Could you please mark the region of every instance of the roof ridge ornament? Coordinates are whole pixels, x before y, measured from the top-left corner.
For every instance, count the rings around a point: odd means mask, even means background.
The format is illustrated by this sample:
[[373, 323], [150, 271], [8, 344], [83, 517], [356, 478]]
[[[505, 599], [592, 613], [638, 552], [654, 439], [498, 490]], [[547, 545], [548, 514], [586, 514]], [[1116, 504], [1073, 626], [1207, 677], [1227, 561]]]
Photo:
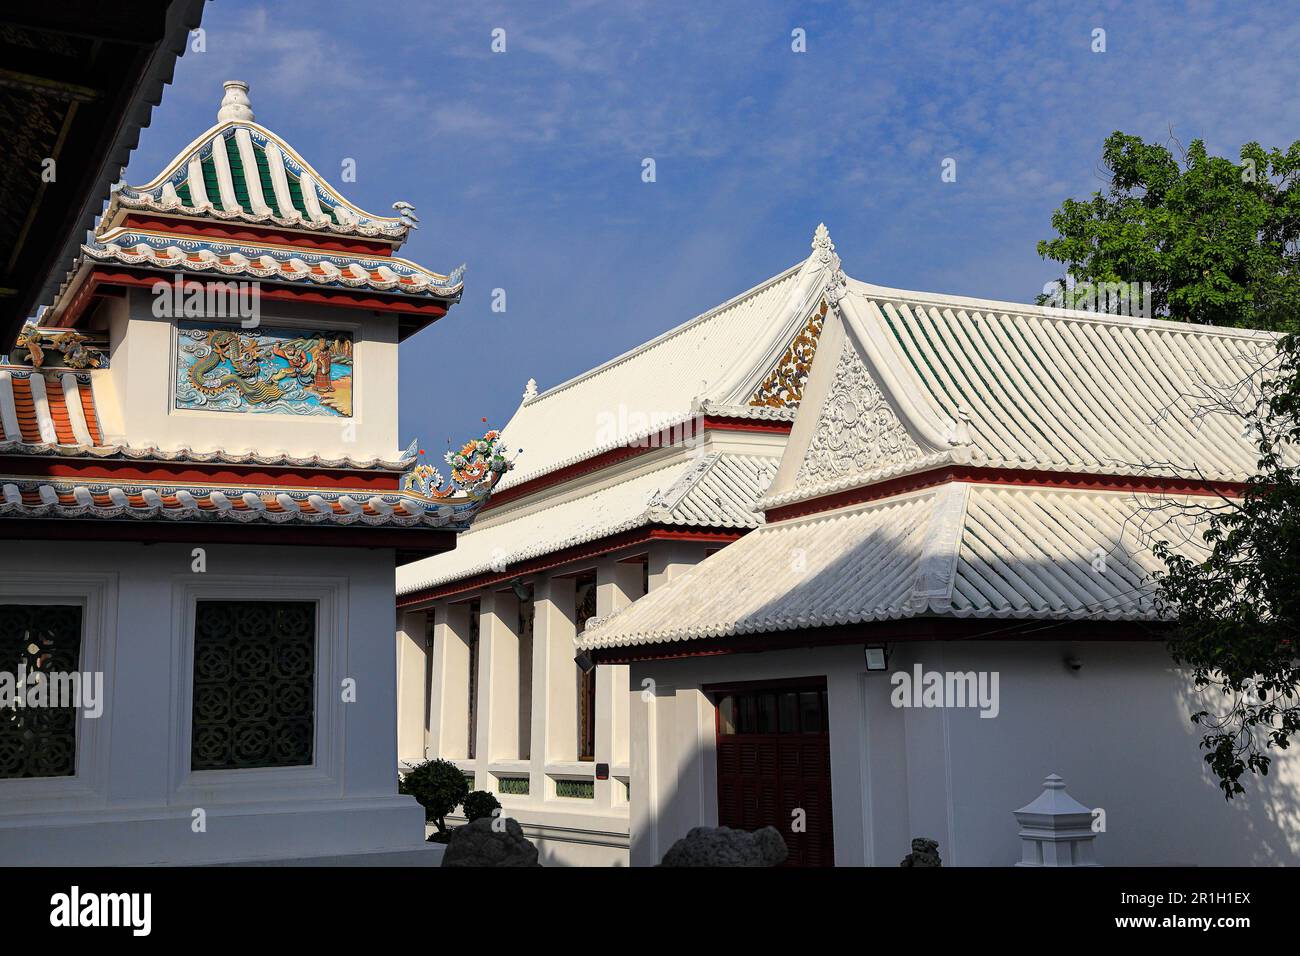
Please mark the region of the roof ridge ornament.
[[522, 397], [526, 402], [538, 396], [538, 388], [536, 378], [531, 378], [527, 381], [525, 390]]
[[249, 86], [248, 82], [237, 80], [228, 80], [223, 83], [224, 93], [217, 116], [218, 124], [232, 121], [245, 122], [254, 122], [255, 118], [248, 94]]
[[846, 274], [838, 266], [838, 257], [836, 257], [836, 267], [828, 279], [824, 292], [825, 299], [830, 307], [838, 310], [840, 301], [848, 292]]
[[825, 223], [821, 221], [816, 228], [812, 242], [811, 247], [819, 262], [827, 264], [835, 260], [838, 267], [838, 259], [835, 252], [835, 247]]

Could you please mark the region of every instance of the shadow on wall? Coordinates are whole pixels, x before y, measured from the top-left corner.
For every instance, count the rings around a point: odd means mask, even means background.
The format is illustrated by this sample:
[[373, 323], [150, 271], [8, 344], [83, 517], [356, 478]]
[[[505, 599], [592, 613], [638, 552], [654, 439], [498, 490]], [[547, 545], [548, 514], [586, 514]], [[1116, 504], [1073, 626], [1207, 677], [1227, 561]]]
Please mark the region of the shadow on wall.
[[[840, 796], [872, 780], [866, 806], [879, 865], [896, 866], [914, 836], [937, 838], [944, 865], [1011, 865], [1021, 857], [1013, 811], [1037, 798], [1047, 773], [1060, 773], [1071, 795], [1103, 815], [1105, 829], [1096, 838], [1096, 857], [1102, 865], [1300, 865], [1300, 756], [1275, 751], [1271, 773], [1246, 780], [1247, 793], [1227, 802], [1204, 761], [1190, 713], [1219, 702], [1196, 691], [1187, 674], [1174, 667], [1164, 641], [1107, 641], [1114, 625], [1098, 618], [1095, 638], [1059, 640], [1049, 624], [1026, 640], [997, 640], [996, 634], [1014, 622], [990, 618], [982, 639], [910, 641], [891, 635], [889, 671], [867, 674], [860, 646], [778, 650], [637, 665], [633, 687], [644, 673], [680, 693], [714, 683], [826, 674], [833, 721], [859, 713], [862, 727], [832, 723], [831, 734], [863, 735], [867, 767], [834, 762], [832, 768], [836, 816], [855, 803]], [[700, 741], [711, 725], [686, 736], [695, 744], [670, 755], [659, 744], [659, 762], [673, 761], [673, 785], [661, 791], [659, 856], [693, 825], [716, 822], [704, 816], [717, 794], [716, 762]], [[997, 716], [981, 717], [979, 708], [900, 708], [892, 705], [893, 675], [919, 666], [925, 672], [997, 674]], [[851, 555], [830, 562], [757, 615], [817, 597], [821, 607], [835, 607], [825, 590], [829, 580], [869, 581], [873, 571]], [[1054, 561], [1019, 566], [1021, 582], [1045, 582], [1066, 573], [1079, 582], [1093, 568], [1090, 552], [1072, 569]], [[1118, 594], [1140, 585], [1140, 571], [1117, 541], [1107, 566], [1118, 578], [1108, 588]], [[769, 799], [754, 823], [787, 829], [791, 823], [774, 799]], [[682, 576], [682, 585], [723, 557], [724, 551]], [[838, 708], [833, 695], [856, 693], [860, 699]], [[872, 643], [877, 626], [863, 624], [862, 643]], [[917, 559], [892, 553], [888, 561], [913, 561]]]

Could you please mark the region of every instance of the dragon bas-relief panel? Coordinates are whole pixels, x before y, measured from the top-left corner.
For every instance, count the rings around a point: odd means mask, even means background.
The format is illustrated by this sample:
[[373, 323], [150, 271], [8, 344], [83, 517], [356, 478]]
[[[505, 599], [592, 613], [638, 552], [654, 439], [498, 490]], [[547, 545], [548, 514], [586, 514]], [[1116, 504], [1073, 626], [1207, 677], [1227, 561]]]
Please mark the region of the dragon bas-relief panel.
[[348, 332], [259, 327], [252, 329], [196, 322], [181, 322], [178, 327], [176, 364], [175, 405], [177, 409], [342, 417], [351, 417], [353, 397], [353, 340]]

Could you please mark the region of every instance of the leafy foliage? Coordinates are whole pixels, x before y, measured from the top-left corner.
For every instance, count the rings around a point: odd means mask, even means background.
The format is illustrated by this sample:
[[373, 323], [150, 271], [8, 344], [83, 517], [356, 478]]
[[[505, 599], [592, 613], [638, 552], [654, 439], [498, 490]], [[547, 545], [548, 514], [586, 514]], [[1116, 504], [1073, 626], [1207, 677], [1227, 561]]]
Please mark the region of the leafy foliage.
[[1200, 743], [1227, 799], [1244, 792], [1240, 779], [1245, 772], [1267, 774], [1271, 760], [1267, 748], [1285, 749], [1300, 726], [1300, 663], [1295, 652], [1300, 626], [1300, 469], [1288, 464], [1286, 451], [1300, 440], [1300, 342], [1292, 335], [1280, 341], [1277, 356], [1247, 417], [1260, 451], [1259, 469], [1240, 500], [1226, 500], [1208, 514], [1203, 537], [1210, 550], [1209, 557], [1198, 561], [1172, 552], [1164, 542], [1154, 548], [1166, 567], [1160, 576], [1158, 597], [1176, 622], [1176, 636], [1169, 646], [1175, 662], [1190, 667], [1197, 687], [1218, 686], [1229, 702], [1226, 712], [1216, 714], [1202, 709], [1191, 716], [1205, 731]]
[[501, 804], [491, 792], [478, 790], [470, 792], [463, 800], [463, 811], [466, 818], [469, 822], [485, 817], [492, 817], [494, 811], [501, 808]]
[[1067, 275], [1080, 282], [1150, 282], [1152, 316], [1202, 324], [1296, 330], [1296, 304], [1300, 294], [1300, 140], [1285, 150], [1266, 150], [1253, 141], [1240, 149], [1240, 162], [1209, 155], [1202, 140], [1193, 140], [1180, 163], [1169, 149], [1117, 131], [1105, 140], [1102, 160], [1111, 177], [1107, 189], [1086, 200], [1066, 199], [1050, 220], [1057, 237], [1037, 243], [1040, 256], [1065, 264]]
[[425, 808], [426, 818], [434, 823], [439, 835], [448, 833], [444, 818], [465, 800], [469, 792], [469, 786], [463, 771], [450, 761], [438, 759], [418, 764], [399, 781], [399, 792], [413, 796]]
[[1242, 497], [1212, 502], [1197, 513], [1208, 555], [1193, 559], [1163, 543], [1154, 548], [1166, 567], [1158, 577], [1157, 600], [1175, 625], [1170, 650], [1175, 663], [1188, 667], [1198, 688], [1217, 687], [1228, 701], [1221, 712], [1199, 711], [1190, 716], [1201, 729], [1205, 759], [1228, 800], [1245, 791], [1240, 781], [1246, 772], [1267, 774], [1271, 749], [1285, 749], [1300, 726], [1300, 665], [1294, 648], [1300, 623], [1300, 477], [1289, 456], [1300, 434], [1300, 292], [1300, 140], [1284, 151], [1249, 143], [1240, 149], [1240, 162], [1209, 155], [1202, 140], [1193, 141], [1180, 160], [1168, 148], [1116, 131], [1104, 142], [1103, 163], [1111, 176], [1107, 189], [1083, 201], [1067, 199], [1051, 218], [1056, 237], [1037, 244], [1040, 256], [1064, 264], [1067, 277], [1085, 283], [1149, 283], [1151, 315], [1191, 323], [1270, 329], [1287, 333], [1275, 351], [1262, 349], [1258, 374], [1210, 410], [1237, 414], [1259, 449], [1258, 469]]

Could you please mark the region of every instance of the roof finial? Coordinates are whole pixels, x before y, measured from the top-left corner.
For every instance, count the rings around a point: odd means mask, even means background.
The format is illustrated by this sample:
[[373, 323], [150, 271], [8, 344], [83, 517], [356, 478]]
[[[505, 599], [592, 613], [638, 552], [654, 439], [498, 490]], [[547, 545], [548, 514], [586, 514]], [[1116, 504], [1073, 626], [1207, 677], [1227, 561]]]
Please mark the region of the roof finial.
[[820, 262], [829, 263], [835, 256], [835, 247], [825, 223], [819, 223], [815, 231], [811, 246], [812, 250]]
[[530, 378], [527, 383], [523, 398], [526, 401], [536, 397], [538, 394], [538, 389], [536, 380], [534, 378]]
[[218, 123], [233, 121], [251, 122], [255, 119], [248, 94], [249, 86], [247, 82], [236, 80], [226, 80], [223, 85], [225, 91], [217, 117]]

